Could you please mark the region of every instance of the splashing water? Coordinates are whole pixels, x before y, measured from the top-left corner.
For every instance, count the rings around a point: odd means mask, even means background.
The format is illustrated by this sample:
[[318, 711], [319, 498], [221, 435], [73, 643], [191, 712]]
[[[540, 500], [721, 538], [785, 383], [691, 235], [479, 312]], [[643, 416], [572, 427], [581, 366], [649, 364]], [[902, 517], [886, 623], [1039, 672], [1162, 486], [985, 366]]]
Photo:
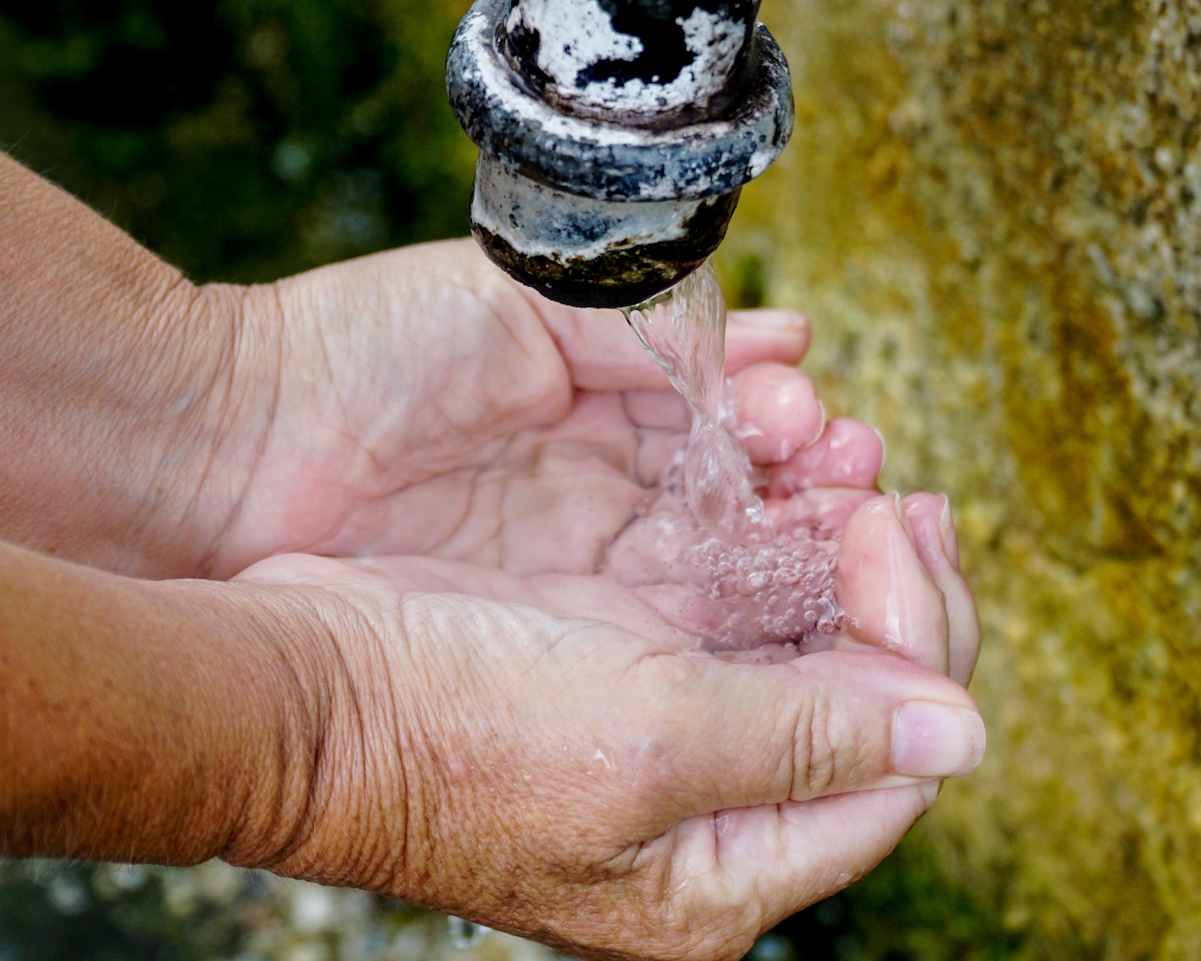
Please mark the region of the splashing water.
[[609, 551], [607, 571], [631, 587], [656, 582], [690, 587], [674, 620], [720, 649], [747, 649], [767, 643], [804, 643], [817, 634], [833, 634], [845, 626], [848, 618], [835, 601], [835, 565], [840, 533], [809, 522], [775, 523], [756, 492], [751, 461], [729, 429], [735, 419], [724, 398], [725, 304], [711, 266], [707, 263], [671, 291], [650, 302], [623, 311], [632, 328], [692, 410], [693, 420], [687, 447], [669, 469], [661, 489], [644, 518]]
[[699, 522], [736, 538], [764, 525], [763, 503], [754, 491], [750, 481], [751, 465], [740, 445], [723, 425], [724, 351], [726, 307], [712, 267], [707, 263], [657, 300], [622, 311], [644, 347], [660, 365], [693, 412], [692, 431], [681, 468], [685, 502]]

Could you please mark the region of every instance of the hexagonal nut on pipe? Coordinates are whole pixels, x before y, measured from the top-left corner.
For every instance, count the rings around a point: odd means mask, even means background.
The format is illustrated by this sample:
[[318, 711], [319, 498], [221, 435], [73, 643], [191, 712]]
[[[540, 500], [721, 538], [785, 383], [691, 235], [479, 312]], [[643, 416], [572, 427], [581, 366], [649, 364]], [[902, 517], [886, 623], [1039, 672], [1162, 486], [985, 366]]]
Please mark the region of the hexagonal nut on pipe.
[[761, 173], [783, 150], [793, 126], [793, 104], [787, 63], [772, 37], [757, 20], [758, 0], [477, 0], [458, 28], [447, 63], [447, 91], [459, 121], [481, 150], [472, 203], [472, 231], [490, 257], [515, 278], [561, 303], [590, 307], [629, 306], [643, 301], [678, 283], [712, 254], [724, 236], [743, 184]]

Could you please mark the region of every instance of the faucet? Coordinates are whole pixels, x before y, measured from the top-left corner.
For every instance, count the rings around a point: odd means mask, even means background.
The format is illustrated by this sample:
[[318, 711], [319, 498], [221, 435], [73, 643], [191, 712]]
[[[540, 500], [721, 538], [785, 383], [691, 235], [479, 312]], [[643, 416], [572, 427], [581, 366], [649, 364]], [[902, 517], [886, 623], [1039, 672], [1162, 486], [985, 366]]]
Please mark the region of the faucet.
[[459, 122], [480, 150], [471, 205], [472, 233], [490, 258], [513, 277], [557, 302], [584, 307], [627, 307], [643, 302], [676, 284], [703, 263], [723, 239], [743, 184], [762, 173], [784, 148], [792, 130], [794, 109], [787, 63], [775, 40], [757, 18], [760, 0], [477, 0], [459, 25], [447, 59], [447, 92]]

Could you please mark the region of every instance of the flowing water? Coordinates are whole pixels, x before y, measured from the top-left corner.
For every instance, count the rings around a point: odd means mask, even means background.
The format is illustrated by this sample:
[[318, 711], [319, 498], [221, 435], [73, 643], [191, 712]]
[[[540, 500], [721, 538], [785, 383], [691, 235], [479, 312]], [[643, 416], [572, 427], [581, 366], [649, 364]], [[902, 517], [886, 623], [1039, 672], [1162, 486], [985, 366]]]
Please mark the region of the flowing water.
[[767, 643], [804, 643], [818, 634], [834, 634], [848, 621], [835, 600], [836, 555], [840, 533], [806, 520], [778, 523], [756, 492], [754, 470], [739, 441], [732, 435], [733, 417], [725, 398], [724, 357], [726, 307], [711, 266], [707, 263], [670, 292], [624, 313], [641, 342], [658, 362], [693, 413], [688, 445], [672, 464], [660, 490], [643, 519], [609, 552], [608, 572], [634, 587], [656, 582], [685, 589], [675, 595], [676, 612], [670, 618], [719, 649], [748, 649]]

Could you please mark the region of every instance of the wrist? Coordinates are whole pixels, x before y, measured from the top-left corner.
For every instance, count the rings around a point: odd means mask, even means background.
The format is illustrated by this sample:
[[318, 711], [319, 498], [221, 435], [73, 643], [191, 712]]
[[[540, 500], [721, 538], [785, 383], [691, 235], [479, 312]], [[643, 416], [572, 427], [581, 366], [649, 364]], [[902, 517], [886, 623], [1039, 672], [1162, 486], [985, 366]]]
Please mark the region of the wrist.
[[220, 857], [238, 866], [268, 867], [286, 857], [303, 839], [314, 816], [322, 764], [327, 755], [337, 686], [326, 632], [301, 593], [284, 588], [190, 580], [165, 582], [159, 586], [178, 617], [190, 619], [209, 646], [204, 655], [205, 675], [214, 678], [197, 696], [198, 731], [208, 759], [210, 803], [195, 806], [191, 813], [194, 835], [206, 837], [206, 857]]
[[123, 573], [155, 577], [200, 575], [249, 471], [271, 395], [272, 353], [262, 345], [263, 324], [249, 337], [244, 316], [245, 289], [222, 285], [200, 288], [65, 193], [0, 154], [0, 353], [6, 358], [0, 384], [0, 537], [46, 552]]
[[0, 790], [0, 854], [20, 856], [58, 856], [184, 864], [204, 860], [268, 835], [267, 823], [285, 832], [306, 795], [311, 760], [317, 753], [319, 712], [313, 712], [308, 692], [321, 689], [296, 651], [307, 650], [306, 623], [285, 598], [220, 583], [138, 581], [48, 559], [34, 553], [0, 544], [0, 769], [7, 773]]
[[158, 577], [226, 577], [235, 574], [218, 559], [227, 533], [236, 523], [271, 429], [278, 397], [284, 330], [277, 311], [271, 310], [271, 288], [213, 284], [197, 288], [184, 309], [161, 311], [159, 322], [163, 350], [150, 362], [164, 373], [143, 404], [134, 430], [154, 472], [141, 489], [146, 494], [138, 561], [148, 568], [133, 573]]
[[383, 891], [404, 897], [409, 891], [401, 879], [409, 866], [411, 813], [421, 800], [423, 784], [413, 768], [419, 732], [403, 681], [413, 679], [406, 632], [409, 616], [388, 593], [381, 594], [370, 581], [347, 575], [342, 562], [299, 555], [270, 560], [231, 582], [286, 608], [277, 619], [297, 625], [271, 641], [295, 693], [301, 725], [285, 720], [281, 727], [297, 763], [286, 783], [287, 799], [264, 790], [256, 801], [257, 812], [246, 819], [236, 839], [221, 856], [238, 866], [264, 868], [289, 877]]

